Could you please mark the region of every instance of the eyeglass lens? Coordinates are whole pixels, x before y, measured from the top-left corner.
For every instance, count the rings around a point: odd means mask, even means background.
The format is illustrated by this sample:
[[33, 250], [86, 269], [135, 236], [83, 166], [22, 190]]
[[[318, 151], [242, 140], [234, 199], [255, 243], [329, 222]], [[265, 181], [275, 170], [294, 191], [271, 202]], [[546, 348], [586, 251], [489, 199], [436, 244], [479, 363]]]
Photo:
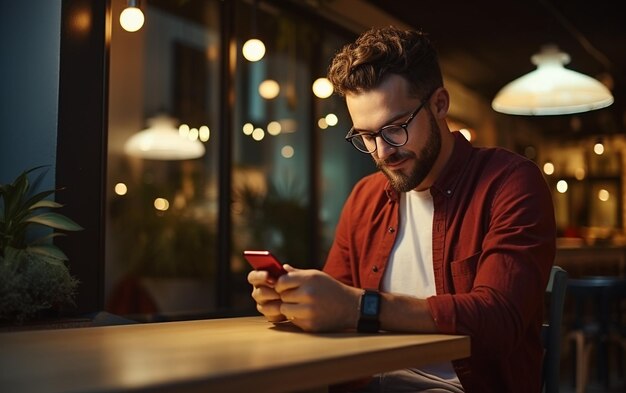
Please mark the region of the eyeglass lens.
[[[402, 146], [407, 142], [408, 136], [406, 130], [400, 126], [391, 126], [383, 128], [379, 133], [385, 142], [393, 146]], [[359, 150], [364, 152], [371, 153], [376, 150], [376, 134], [356, 134], [351, 140], [354, 146]]]

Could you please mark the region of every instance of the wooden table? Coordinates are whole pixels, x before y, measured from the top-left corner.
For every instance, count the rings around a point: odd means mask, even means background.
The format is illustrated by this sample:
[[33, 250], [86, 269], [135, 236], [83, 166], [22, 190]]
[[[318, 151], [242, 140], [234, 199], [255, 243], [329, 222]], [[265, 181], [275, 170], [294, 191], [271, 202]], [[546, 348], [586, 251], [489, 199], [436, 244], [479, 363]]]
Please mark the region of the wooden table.
[[386, 371], [467, 357], [470, 353], [470, 341], [468, 336], [404, 334], [385, 333], [369, 335], [353, 333], [313, 334], [305, 333], [289, 323], [274, 325], [259, 317], [237, 318], [36, 331], [0, 333], [0, 392], [105, 392], [140, 391], [225, 392], [284, 392], [310, 389]]

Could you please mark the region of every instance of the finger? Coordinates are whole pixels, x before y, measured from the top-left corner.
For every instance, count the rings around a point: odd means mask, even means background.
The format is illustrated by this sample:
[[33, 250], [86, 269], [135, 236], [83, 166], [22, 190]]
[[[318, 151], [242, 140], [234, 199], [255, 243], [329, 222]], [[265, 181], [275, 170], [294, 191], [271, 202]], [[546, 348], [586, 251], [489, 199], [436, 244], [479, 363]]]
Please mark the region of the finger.
[[298, 319], [301, 321], [306, 320], [311, 315], [308, 311], [308, 307], [302, 304], [290, 303], [281, 302], [279, 309], [280, 314], [284, 315], [288, 320], [294, 320]]
[[269, 303], [259, 304], [257, 302], [257, 310], [266, 317], [267, 320], [273, 322], [284, 320], [287, 318], [280, 312], [281, 302], [279, 301], [267, 302]]
[[256, 287], [261, 286], [272, 286], [275, 284], [276, 280], [269, 275], [267, 271], [259, 270], [253, 270], [248, 273], [248, 282]]
[[258, 303], [263, 304], [272, 301], [281, 300], [280, 295], [273, 289], [269, 287], [265, 286], [259, 286], [257, 287], [253, 287], [252, 294], [253, 299]]
[[293, 303], [297, 304], [310, 303], [311, 301], [311, 297], [309, 293], [302, 287], [298, 287], [296, 288], [292, 288], [284, 290], [280, 292], [277, 291], [282, 301], [286, 303]]
[[283, 268], [288, 272], [293, 272], [301, 270], [296, 268], [288, 264], [283, 264]]
[[294, 289], [300, 287], [303, 283], [306, 277], [302, 274], [303, 270], [297, 270], [297, 269], [283, 275], [279, 277], [274, 286], [275, 290], [279, 293], [283, 292], [287, 290]]

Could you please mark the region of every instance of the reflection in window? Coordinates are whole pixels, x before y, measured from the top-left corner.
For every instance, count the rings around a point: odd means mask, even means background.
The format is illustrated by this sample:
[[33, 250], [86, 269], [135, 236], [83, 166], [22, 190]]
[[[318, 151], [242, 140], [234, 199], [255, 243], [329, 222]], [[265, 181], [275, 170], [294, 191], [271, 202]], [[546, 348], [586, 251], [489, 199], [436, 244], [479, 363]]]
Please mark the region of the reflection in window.
[[[218, 7], [216, 1], [191, 1], [186, 6], [205, 11], [196, 16], [214, 15], [213, 19], [190, 19], [181, 15], [184, 9], [163, 8], [157, 1], [151, 1], [144, 9], [146, 20], [144, 28], [134, 33], [124, 32], [116, 22], [112, 25], [109, 118], [109, 139], [107, 205], [106, 306], [109, 311], [124, 315], [158, 314], [165, 316], [180, 313], [207, 313], [215, 309], [214, 276], [216, 263], [217, 193], [217, 152], [215, 140], [210, 137], [210, 129], [216, 130], [218, 122], [218, 53], [219, 42]], [[125, 1], [111, 1], [114, 16], [124, 7]]]
[[[352, 38], [310, 21], [308, 15], [265, 3], [257, 11], [257, 31], [267, 47], [264, 57], [253, 63], [242, 58], [241, 47], [251, 33], [252, 1], [188, 0], [184, 2], [152, 0], [144, 6], [145, 26], [134, 34], [123, 31], [117, 23], [113, 23], [110, 50], [105, 296], [107, 311], [146, 320], [163, 320], [225, 315], [257, 314], [245, 276], [251, 269], [241, 256], [244, 249], [270, 249], [283, 261], [302, 268], [321, 267], [328, 252], [343, 203], [357, 180], [376, 169], [368, 156], [356, 152], [343, 138], [351, 123], [343, 99], [336, 96], [321, 98], [313, 95], [313, 81], [325, 76], [329, 61], [340, 46]], [[224, 59], [232, 60], [233, 82], [222, 80]], [[112, 21], [116, 21], [126, 2], [122, 0], [112, 0]], [[221, 37], [222, 22], [234, 25], [234, 37]], [[218, 219], [229, 219], [230, 234], [218, 233]], [[224, 163], [223, 145], [231, 144], [229, 164]], [[218, 189], [225, 172], [231, 186], [228, 190]], [[219, 261], [217, 249], [231, 251]], [[230, 129], [218, 128], [226, 123]], [[228, 46], [230, 53], [221, 53]]]

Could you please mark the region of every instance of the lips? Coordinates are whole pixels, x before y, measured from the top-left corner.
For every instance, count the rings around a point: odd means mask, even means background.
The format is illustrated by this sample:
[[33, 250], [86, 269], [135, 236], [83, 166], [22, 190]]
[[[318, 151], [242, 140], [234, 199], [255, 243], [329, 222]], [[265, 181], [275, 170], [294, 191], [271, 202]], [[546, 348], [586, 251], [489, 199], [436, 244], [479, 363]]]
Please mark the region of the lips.
[[400, 168], [407, 160], [408, 159], [400, 158], [402, 159], [390, 160], [385, 162], [384, 165], [388, 168], [393, 170], [396, 169]]
[[397, 169], [401, 167], [410, 157], [407, 155], [404, 155], [396, 154], [391, 156], [386, 160], [381, 163], [386, 167], [393, 170], [393, 169]]

